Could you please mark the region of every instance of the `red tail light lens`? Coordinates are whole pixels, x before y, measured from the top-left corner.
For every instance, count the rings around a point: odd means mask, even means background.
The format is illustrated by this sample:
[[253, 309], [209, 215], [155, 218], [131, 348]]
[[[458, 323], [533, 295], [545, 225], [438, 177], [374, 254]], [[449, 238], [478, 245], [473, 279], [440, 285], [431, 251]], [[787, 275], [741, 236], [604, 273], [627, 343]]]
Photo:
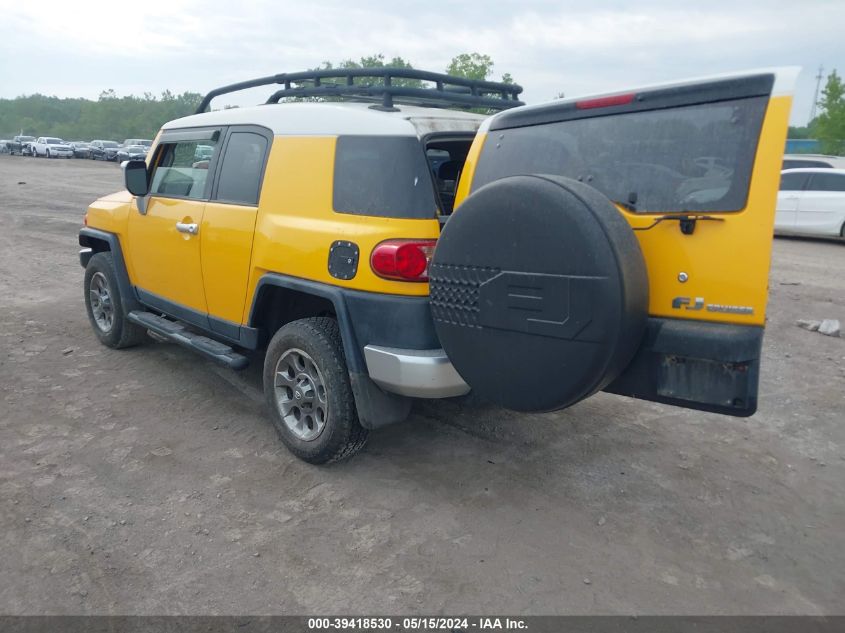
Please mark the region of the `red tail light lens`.
[[397, 239], [381, 242], [373, 249], [370, 260], [372, 270], [380, 277], [390, 279], [421, 282], [428, 281], [428, 268], [437, 240], [403, 240]]

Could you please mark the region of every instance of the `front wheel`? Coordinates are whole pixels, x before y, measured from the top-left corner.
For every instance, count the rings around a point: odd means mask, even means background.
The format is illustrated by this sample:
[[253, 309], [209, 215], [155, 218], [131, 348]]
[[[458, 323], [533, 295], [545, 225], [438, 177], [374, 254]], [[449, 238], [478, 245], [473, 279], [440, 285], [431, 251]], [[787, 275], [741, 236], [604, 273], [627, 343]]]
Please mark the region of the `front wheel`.
[[357, 453], [366, 443], [368, 432], [361, 425], [358, 418], [337, 322], [330, 318], [320, 317], [303, 319], [287, 324], [276, 333], [269, 344], [265, 359], [263, 379], [265, 396], [274, 424], [282, 441], [292, 453], [304, 461], [314, 464], [323, 464], [343, 460]]
[[100, 342], [109, 347], [117, 349], [138, 345], [146, 339], [146, 331], [142, 328], [126, 319], [117, 280], [113, 258], [109, 251], [94, 254], [85, 269], [84, 281], [86, 310], [93, 329]]

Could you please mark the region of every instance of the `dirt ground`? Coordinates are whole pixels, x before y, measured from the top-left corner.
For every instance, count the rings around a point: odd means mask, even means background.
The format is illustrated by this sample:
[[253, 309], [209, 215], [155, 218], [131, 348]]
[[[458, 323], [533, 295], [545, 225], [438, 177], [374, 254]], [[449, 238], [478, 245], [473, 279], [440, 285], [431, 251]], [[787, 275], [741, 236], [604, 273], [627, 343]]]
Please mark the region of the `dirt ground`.
[[517, 415], [493, 408], [473, 409], [453, 402], [419, 403], [408, 422], [373, 434], [367, 449], [350, 463], [314, 468], [293, 458], [276, 439], [260, 399], [260, 358], [243, 374], [226, 371], [174, 345], [158, 343], [118, 352], [99, 346], [86, 320], [75, 236], [87, 203], [122, 186], [120, 169], [113, 164], [0, 156], [0, 570], [0, 614], [260, 614], [293, 613], [591, 614], [595, 613], [830, 614], [845, 611], [845, 341], [798, 329], [797, 318], [845, 318], [845, 243], [776, 239], [759, 410], [751, 419], [735, 419], [601, 394], [565, 411], [542, 415]]

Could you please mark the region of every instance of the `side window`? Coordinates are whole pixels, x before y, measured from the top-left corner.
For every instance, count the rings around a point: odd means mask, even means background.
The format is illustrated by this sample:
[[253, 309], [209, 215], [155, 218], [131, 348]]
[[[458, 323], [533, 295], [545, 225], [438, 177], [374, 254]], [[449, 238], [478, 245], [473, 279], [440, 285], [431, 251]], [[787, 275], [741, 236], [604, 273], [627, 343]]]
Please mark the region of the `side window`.
[[783, 173], [781, 177], [780, 188], [781, 191], [798, 191], [802, 190], [809, 176], [809, 173]]
[[436, 219], [436, 203], [431, 171], [420, 141], [414, 136], [339, 136], [336, 145], [334, 172], [333, 207], [335, 212], [380, 217], [418, 219]]
[[215, 199], [223, 201], [255, 206], [258, 202], [265, 155], [267, 150], [267, 139], [260, 134], [249, 132], [234, 132], [230, 135], [223, 159]]
[[160, 144], [159, 157], [152, 176], [151, 195], [160, 195], [201, 199], [205, 197], [205, 189], [208, 178], [209, 164], [215, 150], [216, 142], [208, 139], [164, 143]]
[[845, 174], [825, 173], [814, 173], [810, 181], [809, 190], [813, 191], [836, 192], [845, 192]]

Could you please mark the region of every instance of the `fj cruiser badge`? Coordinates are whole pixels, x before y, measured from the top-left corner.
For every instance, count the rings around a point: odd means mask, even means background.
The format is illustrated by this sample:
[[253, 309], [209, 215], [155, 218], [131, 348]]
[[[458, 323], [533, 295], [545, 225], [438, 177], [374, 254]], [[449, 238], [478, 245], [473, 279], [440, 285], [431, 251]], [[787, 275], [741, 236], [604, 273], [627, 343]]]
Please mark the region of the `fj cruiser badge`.
[[684, 310], [697, 311], [704, 309], [709, 312], [713, 312], [739, 314], [753, 314], [753, 307], [747, 306], [740, 306], [717, 304], [706, 304], [704, 298], [696, 296], [693, 300], [689, 297], [675, 297], [672, 302], [672, 308], [680, 310], [683, 306]]

